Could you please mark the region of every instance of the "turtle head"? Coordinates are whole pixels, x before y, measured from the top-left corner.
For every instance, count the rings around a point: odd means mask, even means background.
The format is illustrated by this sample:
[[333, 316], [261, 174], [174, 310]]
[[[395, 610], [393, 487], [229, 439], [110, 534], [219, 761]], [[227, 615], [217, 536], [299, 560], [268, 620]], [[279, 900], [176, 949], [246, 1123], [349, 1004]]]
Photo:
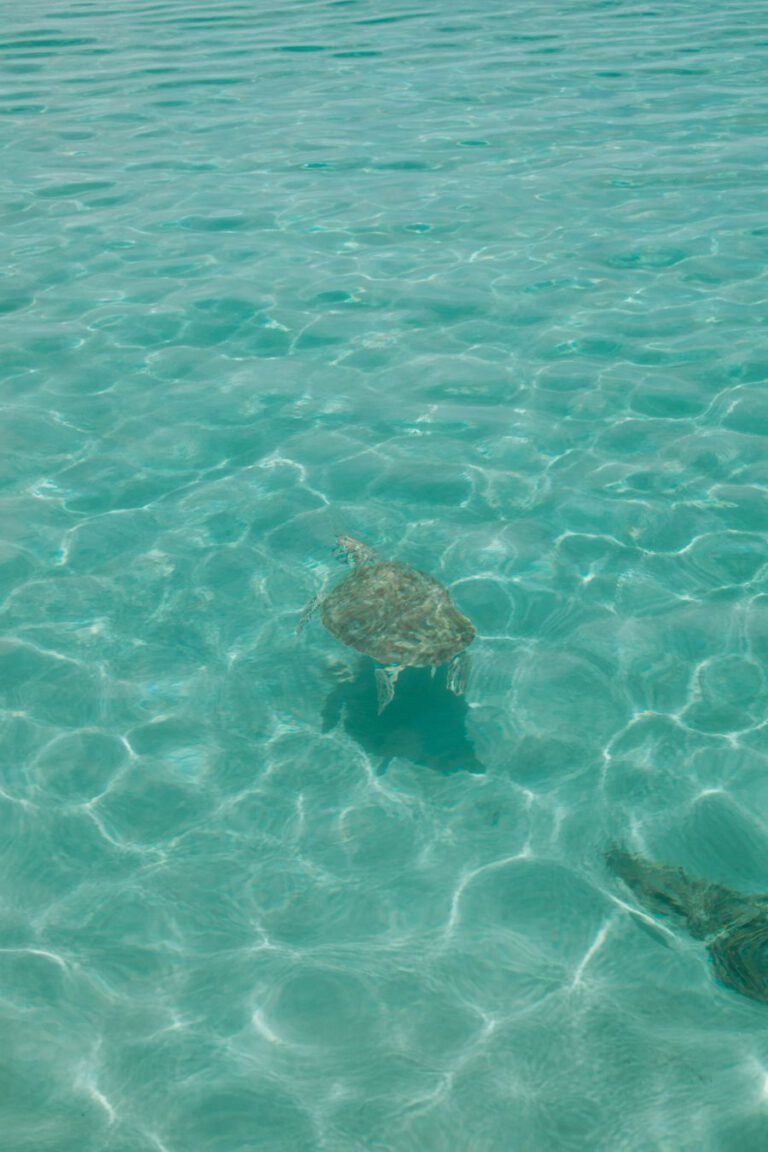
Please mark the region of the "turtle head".
[[374, 550], [356, 539], [346, 535], [339, 535], [337, 539], [337, 545], [335, 551], [336, 556], [341, 560], [351, 565], [375, 563], [376, 557]]

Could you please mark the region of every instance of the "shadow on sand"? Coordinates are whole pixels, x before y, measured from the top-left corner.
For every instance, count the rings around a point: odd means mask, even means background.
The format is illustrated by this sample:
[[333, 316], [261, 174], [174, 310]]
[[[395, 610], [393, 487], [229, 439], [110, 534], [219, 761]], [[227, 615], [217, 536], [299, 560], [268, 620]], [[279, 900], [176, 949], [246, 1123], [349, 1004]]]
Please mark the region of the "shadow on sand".
[[428, 669], [405, 668], [399, 677], [394, 698], [381, 715], [377, 715], [377, 695], [373, 662], [366, 657], [356, 661], [350, 678], [337, 683], [326, 699], [322, 715], [322, 730], [327, 733], [341, 723], [349, 735], [356, 740], [369, 756], [381, 758], [376, 773], [383, 774], [392, 758], [401, 757], [446, 775], [462, 771], [478, 774], [486, 772], [466, 732], [466, 720], [469, 709], [466, 700], [453, 694], [446, 688], [446, 669], [439, 669], [433, 678]]

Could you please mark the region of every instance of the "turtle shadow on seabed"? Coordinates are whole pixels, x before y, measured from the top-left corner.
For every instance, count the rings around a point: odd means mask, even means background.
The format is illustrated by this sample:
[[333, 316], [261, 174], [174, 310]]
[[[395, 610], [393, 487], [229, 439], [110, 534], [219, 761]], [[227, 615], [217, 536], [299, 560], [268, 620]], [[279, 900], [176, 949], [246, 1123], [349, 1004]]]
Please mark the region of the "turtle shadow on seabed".
[[399, 757], [447, 775], [463, 771], [479, 775], [486, 771], [465, 731], [469, 707], [464, 697], [458, 697], [447, 688], [445, 668], [438, 669], [434, 677], [427, 668], [407, 668], [401, 673], [397, 693], [384, 711], [379, 715], [374, 662], [364, 657], [356, 661], [350, 677], [337, 682], [325, 700], [322, 713], [322, 731], [327, 732], [342, 724], [347, 733], [371, 756], [380, 758], [377, 774], [383, 774], [392, 758]]

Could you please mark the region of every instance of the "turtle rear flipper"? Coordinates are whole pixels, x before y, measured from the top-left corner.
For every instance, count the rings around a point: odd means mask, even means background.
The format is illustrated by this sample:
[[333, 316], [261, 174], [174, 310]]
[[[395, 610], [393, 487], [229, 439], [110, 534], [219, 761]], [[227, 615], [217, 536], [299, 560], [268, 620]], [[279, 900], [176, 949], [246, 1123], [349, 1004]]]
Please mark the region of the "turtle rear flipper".
[[449, 665], [447, 675], [447, 688], [457, 696], [463, 695], [466, 689], [471, 665], [471, 659], [465, 651], [455, 656]]
[[402, 665], [387, 665], [389, 666], [376, 668], [375, 675], [378, 705], [377, 714], [381, 714], [393, 698], [397, 679], [402, 669]]

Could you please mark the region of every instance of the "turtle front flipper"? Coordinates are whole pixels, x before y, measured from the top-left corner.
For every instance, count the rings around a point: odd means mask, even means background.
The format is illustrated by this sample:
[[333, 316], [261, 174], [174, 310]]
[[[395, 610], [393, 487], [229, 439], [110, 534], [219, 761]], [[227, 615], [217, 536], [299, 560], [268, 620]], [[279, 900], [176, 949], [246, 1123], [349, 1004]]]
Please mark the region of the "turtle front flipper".
[[316, 596], [311, 599], [302, 612], [296, 628], [297, 634], [301, 633], [315, 611], [319, 603], [319, 597]]
[[604, 856], [610, 870], [623, 881], [647, 910], [658, 915], [674, 915], [686, 921], [700, 885], [689, 879], [682, 869], [655, 863], [618, 845], [612, 844]]
[[672, 915], [682, 920], [694, 939], [705, 940], [721, 932], [723, 928], [752, 919], [756, 911], [747, 899], [723, 887], [689, 876], [682, 868], [655, 863], [613, 844], [606, 853], [606, 862], [611, 871], [625, 883], [648, 911], [657, 915]]
[[764, 896], [753, 897], [734, 892], [727, 888], [688, 876], [683, 869], [657, 864], [613, 844], [606, 854], [606, 861], [610, 869], [621, 878], [649, 911], [656, 914], [672, 914], [684, 921], [689, 933], [696, 939], [705, 941], [712, 960], [717, 979], [725, 986], [749, 998], [768, 1004], [768, 913]]
[[455, 656], [449, 665], [447, 675], [447, 688], [457, 696], [463, 695], [466, 689], [471, 667], [471, 659], [466, 652], [462, 652]]
[[393, 698], [397, 679], [402, 669], [402, 665], [388, 665], [384, 667], [376, 667], [375, 676], [377, 691], [377, 715], [381, 714]]

